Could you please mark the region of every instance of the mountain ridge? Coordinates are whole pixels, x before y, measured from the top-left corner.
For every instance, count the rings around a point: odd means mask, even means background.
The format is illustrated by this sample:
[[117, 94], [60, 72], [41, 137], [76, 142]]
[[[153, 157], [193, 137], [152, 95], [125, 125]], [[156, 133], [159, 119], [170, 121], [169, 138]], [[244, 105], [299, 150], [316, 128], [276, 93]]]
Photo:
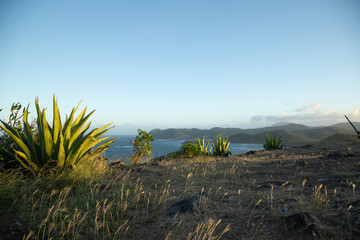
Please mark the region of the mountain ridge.
[[[355, 132], [352, 128], [349, 123], [338, 123], [330, 126], [316, 127], [311, 127], [300, 124], [290, 123], [284, 125], [280, 124], [276, 124], [268, 127], [246, 129], [238, 128], [225, 128], [215, 127], [210, 129], [188, 128], [172, 128], [163, 130], [159, 129], [155, 129], [148, 132], [156, 139], [174, 139], [178, 140], [183, 139], [195, 139], [205, 137], [205, 139], [211, 139], [218, 134], [220, 134], [224, 137], [229, 137], [229, 140], [234, 143], [263, 143], [265, 135], [268, 134], [275, 136], [282, 137], [284, 144], [288, 146], [311, 144], [318, 142], [335, 134], [355, 134]], [[353, 124], [360, 130], [360, 121]]]

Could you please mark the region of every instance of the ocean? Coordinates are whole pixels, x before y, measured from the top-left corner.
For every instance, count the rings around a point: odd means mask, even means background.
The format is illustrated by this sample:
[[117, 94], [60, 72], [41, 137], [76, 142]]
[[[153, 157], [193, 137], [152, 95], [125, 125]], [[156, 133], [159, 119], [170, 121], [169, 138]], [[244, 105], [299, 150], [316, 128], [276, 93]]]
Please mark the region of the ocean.
[[[112, 161], [119, 159], [124, 160], [122, 161], [128, 162], [129, 158], [133, 155], [133, 149], [130, 143], [132, 141], [135, 139], [135, 135], [121, 135], [117, 136], [112, 136], [119, 139], [105, 152], [105, 157], [109, 158]], [[184, 142], [188, 141], [190, 140], [177, 140], [159, 139], [155, 139], [152, 143], [153, 150], [152, 151], [152, 157], [156, 157], [160, 156], [179, 150]], [[263, 149], [263, 144], [248, 144], [234, 143], [230, 143], [229, 148], [233, 155], [244, 153], [253, 150], [259, 150]]]

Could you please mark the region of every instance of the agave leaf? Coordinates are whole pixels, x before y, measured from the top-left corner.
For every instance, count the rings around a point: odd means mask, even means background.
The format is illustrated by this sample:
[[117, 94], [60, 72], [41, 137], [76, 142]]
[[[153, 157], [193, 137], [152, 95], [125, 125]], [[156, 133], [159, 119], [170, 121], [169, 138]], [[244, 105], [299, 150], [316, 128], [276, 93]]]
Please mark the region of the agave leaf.
[[[112, 145], [118, 138], [114, 138], [116, 139], [112, 139], [98, 146], [94, 149], [92, 151], [92, 156], [95, 157], [99, 156], [100, 155]], [[109, 138], [109, 137], [108, 137], [101, 140], [103, 141]]]
[[93, 136], [97, 138], [99, 137], [105, 133], [112, 128], [114, 127], [108, 128], [111, 124], [112, 126], [112, 123], [110, 123], [102, 127], [95, 129], [91, 132], [91, 136]]
[[34, 138], [32, 130], [29, 124], [28, 123], [28, 111], [29, 105], [25, 110], [23, 115], [23, 119], [24, 131], [26, 135], [27, 145], [29, 148], [31, 153], [31, 157], [32, 161], [36, 163], [38, 165], [40, 164], [39, 159], [39, 157], [37, 153], [38, 152], [36, 147]]
[[88, 135], [88, 134], [84, 136], [84, 135], [89, 128], [91, 124], [91, 122], [90, 122], [81, 130], [82, 131], [78, 133], [76, 138], [71, 142], [71, 145], [69, 140], [69, 149], [76, 145], [76, 144], [85, 140]]
[[89, 151], [91, 148], [97, 144], [97, 140], [93, 137], [87, 137], [84, 141], [83, 140], [79, 146], [72, 146], [71, 150], [67, 158], [65, 163], [65, 167], [68, 167], [75, 164], [76, 163], [81, 159], [82, 155]]
[[[0, 156], [5, 156], [10, 159], [15, 160], [15, 156], [13, 152], [8, 151], [5, 147], [1, 146], [0, 147]], [[0, 160], [3, 160], [2, 157]]]
[[[20, 134], [16, 129], [5, 122], [1, 120], [0, 120], [1, 122], [5, 127], [6, 128], [10, 131], [13, 133], [11, 134], [13, 134], [19, 138], [21, 138], [21, 135]], [[0, 125], [0, 126], [3, 130], [4, 128]]]
[[55, 99], [55, 94], [53, 97], [53, 118], [52, 135], [54, 145], [57, 145], [59, 137], [59, 134], [61, 130], [61, 122], [60, 113], [59, 111], [57, 99]]
[[64, 139], [65, 149], [69, 149], [69, 143], [71, 135], [71, 130], [73, 122], [74, 115], [80, 104], [80, 102], [77, 107], [72, 109], [70, 116], [67, 118], [64, 124], [63, 129], [63, 133]]
[[43, 141], [43, 139], [41, 138], [43, 138], [42, 134], [41, 134], [43, 130], [42, 129], [42, 115], [41, 110], [39, 104], [39, 100], [37, 96], [35, 99], [35, 103], [37, 114], [37, 121], [36, 119], [37, 125], [39, 136], [39, 142]]
[[84, 141], [77, 143], [76, 147], [73, 147], [78, 150], [76, 151], [72, 151], [74, 152], [70, 153], [71, 159], [69, 163], [72, 162], [77, 162], [81, 157], [83, 155], [96, 145], [102, 141], [101, 139], [97, 141], [97, 139], [111, 128], [107, 128], [113, 123], [111, 123], [97, 129], [94, 129], [88, 134], [83, 137]]
[[65, 164], [66, 156], [64, 144], [64, 138], [61, 131], [59, 131], [59, 141], [57, 157], [57, 166], [63, 168]]
[[[31, 159], [31, 152], [27, 145], [26, 144], [21, 137], [17, 137], [21, 135], [17, 132], [18, 131], [6, 123], [0, 120], [3, 124], [6, 127], [4, 127], [0, 125], [0, 128], [2, 128], [16, 143], [24, 153], [26, 155], [28, 159]], [[13, 133], [14, 131], [18, 133], [19, 134], [15, 134]]]
[[[14, 149], [15, 155], [16, 160], [22, 165], [26, 168], [29, 169], [31, 168], [32, 169], [35, 171], [37, 171], [39, 169], [38, 165], [37, 165], [28, 158], [25, 153], [24, 153], [20, 151], [18, 151]], [[26, 161], [28, 164], [27, 166], [22, 159]]]
[[[45, 110], [43, 110], [42, 113], [42, 119], [43, 133], [42, 131], [43, 137], [43, 142], [40, 142], [40, 144], [44, 147], [42, 147], [44, 150], [46, 154], [44, 157], [48, 159], [51, 159], [51, 157], [53, 149], [53, 141], [50, 130], [48, 122], [46, 120]], [[44, 159], [46, 162], [48, 161]]]
[[83, 130], [81, 129], [82, 127], [88, 119], [94, 112], [95, 110], [90, 113], [84, 118], [81, 118], [77, 123], [72, 129], [72, 133], [69, 141], [69, 145], [73, 145], [72, 144], [77, 137], [82, 133], [83, 133], [89, 128], [91, 123], [87, 124], [87, 125]]
[[[88, 107], [85, 107], [74, 121], [72, 124], [72, 128], [73, 127], [79, 124], [80, 121], [84, 118], [87, 108]], [[92, 114], [95, 110], [94, 110], [90, 113]]]

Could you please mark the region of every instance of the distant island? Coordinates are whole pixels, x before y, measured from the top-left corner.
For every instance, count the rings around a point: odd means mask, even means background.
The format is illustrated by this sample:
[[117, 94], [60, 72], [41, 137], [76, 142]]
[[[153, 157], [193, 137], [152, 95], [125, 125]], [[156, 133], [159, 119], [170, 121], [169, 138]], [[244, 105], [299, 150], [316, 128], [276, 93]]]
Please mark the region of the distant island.
[[[268, 127], [248, 129], [236, 128], [221, 128], [217, 127], [209, 129], [187, 128], [180, 128], [178, 129], [174, 128], [162, 130], [158, 129], [151, 130], [150, 133], [155, 139], [175, 139], [179, 140], [182, 139], [190, 140], [204, 137], [210, 140], [218, 134], [220, 134], [225, 137], [229, 137], [229, 140], [234, 143], [264, 143], [264, 138], [266, 134], [281, 137], [285, 146], [296, 146], [316, 143], [325, 139], [335, 134], [347, 134], [350, 138], [354, 136], [355, 138], [355, 133], [349, 123], [346, 122], [340, 123], [329, 126], [319, 127], [311, 127], [299, 124], [289, 123], [279, 123]], [[354, 125], [359, 126], [360, 122], [356, 122]]]

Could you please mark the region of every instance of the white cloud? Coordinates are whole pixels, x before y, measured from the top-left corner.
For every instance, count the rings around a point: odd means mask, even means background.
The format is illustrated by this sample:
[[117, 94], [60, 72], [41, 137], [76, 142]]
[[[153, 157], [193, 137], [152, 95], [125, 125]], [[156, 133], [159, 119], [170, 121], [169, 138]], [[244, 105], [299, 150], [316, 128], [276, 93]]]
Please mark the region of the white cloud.
[[315, 103], [312, 107], [312, 109], [315, 113], [316, 112], [320, 111], [322, 104], [322, 102], [319, 102]]
[[[284, 113], [277, 115], [261, 115], [255, 116], [251, 118], [251, 122], [256, 125], [267, 125], [276, 123], [281, 122], [290, 122], [308, 125], [313, 126], [325, 125], [329, 125], [344, 121], [344, 117], [345, 113], [339, 111], [335, 111], [330, 108], [322, 111], [322, 103], [318, 102], [311, 106], [303, 106], [295, 110], [293, 114], [289, 113]], [[350, 114], [347, 115], [355, 120], [354, 121], [360, 117], [360, 106]]]
[[355, 118], [360, 118], [360, 107], [356, 109], [350, 114], [350, 117]]
[[295, 110], [297, 112], [309, 112], [307, 111], [311, 110], [315, 112], [319, 111], [322, 105], [322, 102], [318, 102], [313, 105], [307, 106], [303, 106]]

